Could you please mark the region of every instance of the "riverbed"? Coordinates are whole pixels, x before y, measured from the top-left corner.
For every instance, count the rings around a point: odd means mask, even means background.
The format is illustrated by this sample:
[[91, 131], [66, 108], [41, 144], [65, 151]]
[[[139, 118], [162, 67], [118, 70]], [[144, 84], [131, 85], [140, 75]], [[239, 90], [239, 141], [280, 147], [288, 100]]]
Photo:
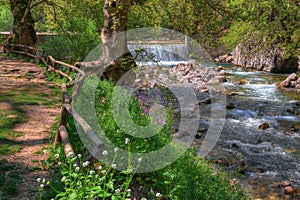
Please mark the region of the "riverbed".
[[[277, 83], [285, 79], [287, 74], [277, 75], [229, 65], [225, 65], [225, 69], [227, 81], [224, 85], [226, 89], [227, 99], [227, 108], [225, 124], [221, 135], [215, 147], [208, 157], [226, 170], [234, 173], [238, 181], [242, 184], [243, 188], [249, 192], [255, 197], [261, 199], [300, 199], [300, 195], [294, 191], [294, 194], [288, 194], [282, 183], [287, 180], [293, 188], [300, 188], [300, 112], [299, 93], [283, 91], [277, 89]], [[197, 140], [200, 145], [205, 135], [205, 131]], [[207, 110], [212, 105], [202, 105], [202, 110]]]

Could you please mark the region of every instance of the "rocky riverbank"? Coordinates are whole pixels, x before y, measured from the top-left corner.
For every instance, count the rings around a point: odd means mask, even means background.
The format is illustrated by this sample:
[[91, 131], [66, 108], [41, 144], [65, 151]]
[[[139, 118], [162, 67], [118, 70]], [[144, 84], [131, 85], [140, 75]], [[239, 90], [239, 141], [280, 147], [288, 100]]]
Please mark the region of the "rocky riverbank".
[[291, 88], [295, 90], [296, 92], [300, 92], [300, 77], [295, 73], [290, 74], [284, 81], [283, 81], [279, 84], [279, 88]]
[[295, 72], [300, 69], [300, 56], [295, 56], [285, 57], [285, 52], [280, 49], [275, 47], [271, 47], [265, 50], [258, 50], [250, 45], [243, 44], [239, 44], [230, 54], [226, 54], [219, 57], [215, 59], [216, 62], [220, 62], [231, 63], [234, 65], [251, 68], [255, 69], [259, 71], [263, 71], [275, 73], [290, 73]]
[[193, 87], [196, 90], [200, 92], [208, 92], [210, 84], [216, 84], [226, 82], [226, 78], [222, 74], [222, 73], [217, 71], [213, 68], [203, 66], [200, 64], [193, 61], [189, 61], [188, 63], [180, 63], [176, 65], [176, 66], [172, 68], [168, 67], [141, 67], [136, 74], [135, 85], [139, 87], [152, 87], [155, 85], [159, 85], [168, 86], [181, 84]]

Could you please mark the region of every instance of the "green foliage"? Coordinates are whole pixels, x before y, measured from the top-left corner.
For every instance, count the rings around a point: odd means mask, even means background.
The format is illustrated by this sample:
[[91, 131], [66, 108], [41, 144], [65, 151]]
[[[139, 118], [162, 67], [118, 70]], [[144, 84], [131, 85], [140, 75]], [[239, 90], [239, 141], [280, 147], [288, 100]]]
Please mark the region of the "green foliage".
[[14, 165], [9, 163], [5, 160], [0, 159], [0, 190], [3, 195], [3, 199], [5, 199], [6, 196], [8, 199], [8, 196], [16, 194], [18, 191], [18, 185], [20, 181], [20, 179], [19, 175], [17, 171], [17, 167]]
[[129, 28], [144, 27], [150, 27], [155, 26], [167, 28], [181, 32], [194, 37], [196, 40], [200, 41], [204, 44], [216, 42], [215, 37], [221, 33], [223, 29], [229, 25], [226, 21], [228, 21], [228, 13], [230, 13], [222, 2], [218, 1], [188, 0], [184, 1], [170, 0], [165, 1], [151, 0], [142, 4], [134, 4], [131, 8], [128, 25]]
[[193, 150], [188, 150], [182, 157], [172, 164], [164, 169], [157, 172], [155, 176], [160, 179], [157, 183], [159, 188], [162, 188], [161, 193], [167, 194], [168, 199], [210, 199], [230, 199], [234, 200], [243, 199], [249, 199], [241, 190], [238, 185], [230, 185], [231, 179], [226, 173], [222, 172], [212, 165], [205, 160], [198, 157]]
[[[95, 198], [108, 199], [125, 199], [125, 197], [130, 197], [129, 185], [135, 172], [130, 173], [130, 168], [126, 172], [118, 173], [114, 168], [113, 162], [110, 166], [103, 166], [98, 163], [96, 169], [91, 163], [87, 161], [83, 161], [81, 154], [71, 159], [61, 158], [59, 154], [54, 154], [54, 161], [59, 164], [62, 170], [61, 175], [62, 173], [61, 181], [63, 184], [63, 191], [58, 191], [50, 185], [50, 182], [43, 181], [43, 185], [40, 189], [42, 193], [44, 186], [48, 185], [57, 192], [56, 199], [91, 199]], [[78, 164], [75, 163], [79, 160]]]
[[220, 41], [226, 45], [227, 49], [231, 49], [230, 50], [234, 49], [237, 45], [245, 40], [245, 38], [244, 36], [250, 31], [254, 29], [251, 25], [245, 22], [234, 22], [231, 26], [227, 34], [224, 36], [220, 38]]
[[[150, 199], [213, 199], [249, 199], [236, 184], [230, 184], [231, 178], [203, 159], [199, 158], [193, 150], [189, 150], [179, 159], [172, 164], [158, 171], [140, 174], [135, 173], [139, 166], [131, 166], [130, 155], [128, 159], [128, 169], [124, 171], [115, 171], [114, 158], [108, 166], [98, 161], [91, 163], [83, 161], [87, 155], [85, 148], [81, 142], [74, 125], [74, 121], [70, 116], [67, 127], [71, 142], [76, 152], [77, 156], [72, 158], [66, 159], [63, 151], [60, 147], [52, 151], [48, 161], [48, 166], [54, 166], [59, 168], [61, 173], [59, 178], [57, 177], [49, 181], [40, 179], [41, 183], [40, 190], [41, 195], [40, 199], [46, 199], [42, 196], [46, 188], [46, 195], [51, 189], [56, 194], [54, 199], [81, 199], [85, 198], [90, 199], [120, 199], [133, 198], [137, 194], [139, 199], [143, 198]], [[157, 139], [147, 140], [140, 140], [123, 133], [117, 125], [112, 115], [112, 110], [111, 105], [112, 101], [113, 89], [116, 89], [114, 95], [119, 94], [126, 95], [123, 90], [117, 87], [112, 83], [107, 81], [102, 81], [97, 85], [96, 98], [97, 103], [96, 108], [100, 126], [105, 129], [106, 136], [116, 145], [120, 148], [126, 149], [130, 152], [145, 152], [160, 149], [170, 141], [172, 118], [172, 108], [166, 113], [171, 117], [165, 122], [160, 122], [165, 125]], [[150, 104], [150, 99], [144, 98], [123, 98], [129, 101], [129, 110], [130, 116], [135, 123], [141, 126], [149, 125], [150, 121], [148, 113]], [[166, 98], [168, 105], [175, 103], [172, 94], [166, 88], [159, 88], [163, 91], [162, 96]], [[57, 179], [63, 184], [58, 187]], [[129, 143], [124, 142], [130, 137]], [[113, 153], [117, 156], [118, 152], [117, 150]], [[54, 196], [49, 195], [48, 197], [54, 198]], [[139, 192], [139, 188], [144, 189]]]
[[54, 58], [71, 63], [78, 61], [82, 61], [93, 48], [100, 43], [100, 28], [103, 22], [103, 17], [101, 12], [102, 8], [102, 4], [95, 0], [73, 1], [69, 0], [67, 1], [57, 0], [52, 4], [47, 4], [43, 6], [43, 14], [40, 14], [44, 24], [42, 28], [43, 29], [56, 33], [44, 42], [40, 47], [45, 50], [47, 55], [52, 55]]
[[[115, 101], [113, 102], [116, 106], [121, 108], [124, 102], [124, 97], [127, 95], [125, 91], [119, 88], [115, 87], [113, 83], [105, 81], [101, 81], [98, 85], [96, 96], [96, 110], [99, 123], [100, 127], [103, 127], [106, 136], [110, 140], [116, 145], [121, 148], [125, 148], [126, 144], [124, 144], [125, 139], [128, 138], [130, 139], [132, 145], [131, 152], [148, 152], [157, 150], [161, 148], [171, 141], [171, 136], [169, 133], [171, 132], [171, 112], [170, 107], [168, 113], [167, 122], [164, 126], [159, 133], [152, 137], [148, 138], [137, 138], [130, 135], [125, 132], [134, 132], [136, 131], [133, 127], [120, 128], [114, 119], [113, 111], [112, 106], [112, 94], [114, 89], [117, 90], [114, 94], [124, 96], [119, 99], [120, 101]], [[145, 110], [147, 113], [150, 105], [145, 98], [142, 103], [138, 101], [133, 97], [127, 97], [130, 98], [129, 107], [129, 111], [131, 119], [139, 126], [145, 126], [149, 124], [151, 120], [149, 116], [145, 114]]]
[[84, 59], [92, 49], [96, 47], [100, 42], [99, 36], [97, 34], [97, 28], [92, 20], [82, 21], [78, 20], [74, 20], [72, 24], [72, 33], [68, 32], [59, 34], [60, 35], [55, 35], [50, 38], [41, 45], [41, 48], [45, 51], [47, 55], [52, 55], [56, 59], [64, 61], [71, 63], [84, 60]]
[[[292, 0], [278, 1], [269, 1], [265, 0], [261, 1], [257, 0], [253, 1], [248, 0], [244, 0], [236, 3], [230, 0], [228, 6], [234, 15], [232, 18], [232, 26], [226, 37], [221, 39], [230, 47], [235, 40], [237, 34], [243, 35], [243, 42], [250, 42], [253, 46], [257, 46], [261, 49], [266, 49], [273, 45], [285, 50], [286, 56], [299, 54], [300, 28], [299, 22], [300, 20], [300, 6], [298, 2]], [[231, 33], [236, 30], [236, 34]], [[238, 28], [239, 23], [242, 26]]]
[[13, 17], [11, 12], [9, 8], [9, 4], [8, 3], [6, 4], [0, 5], [0, 31], [11, 31], [12, 26], [13, 22]]

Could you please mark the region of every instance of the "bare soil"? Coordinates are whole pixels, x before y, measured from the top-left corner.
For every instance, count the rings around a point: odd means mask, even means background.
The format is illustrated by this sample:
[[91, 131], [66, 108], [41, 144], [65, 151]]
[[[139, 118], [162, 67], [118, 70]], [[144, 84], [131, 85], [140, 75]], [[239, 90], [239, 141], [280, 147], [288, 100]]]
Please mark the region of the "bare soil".
[[[23, 61], [15, 58], [0, 56], [0, 95], [8, 94], [7, 93], [15, 90], [15, 94], [35, 92], [45, 93], [49, 95], [50, 101], [53, 100], [53, 104], [43, 105], [43, 103], [39, 103], [36, 105], [20, 105], [20, 107], [24, 112], [27, 122], [25, 123], [18, 124], [12, 129], [15, 131], [21, 132], [23, 135], [12, 139], [22, 145], [22, 150], [11, 155], [0, 155], [0, 159], [5, 159], [10, 163], [18, 166], [14, 171], [20, 175], [21, 180], [18, 186], [18, 193], [9, 199], [24, 200], [35, 199], [38, 194], [37, 190], [40, 184], [35, 180], [39, 177], [46, 177], [48, 172], [41, 167], [41, 160], [45, 160], [49, 157], [47, 153], [38, 153], [49, 146], [53, 142], [50, 138], [50, 133], [57, 117], [59, 116], [60, 106], [57, 102], [60, 97], [53, 95], [51, 87], [55, 86], [60, 87], [60, 85], [56, 83], [46, 81], [44, 73], [45, 69], [38, 66], [38, 65]], [[11, 109], [13, 102], [0, 102], [0, 109]], [[7, 116], [11, 118], [16, 116]], [[12, 170], [10, 173], [14, 173]]]

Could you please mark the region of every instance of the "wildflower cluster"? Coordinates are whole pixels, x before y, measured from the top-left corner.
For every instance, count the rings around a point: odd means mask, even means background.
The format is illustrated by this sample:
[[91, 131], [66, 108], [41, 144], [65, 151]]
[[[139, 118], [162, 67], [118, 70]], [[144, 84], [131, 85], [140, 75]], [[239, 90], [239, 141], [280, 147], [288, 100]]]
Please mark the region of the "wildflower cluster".
[[[103, 165], [102, 163], [96, 162], [91, 162], [83, 159], [83, 156], [80, 154], [71, 158], [66, 158], [65, 157], [55, 153], [54, 158], [55, 163], [62, 163], [58, 166], [61, 168], [61, 176], [60, 180], [64, 186], [63, 191], [57, 191], [51, 186], [50, 182], [40, 178], [37, 181], [41, 182], [40, 188], [41, 194], [46, 185], [53, 189], [57, 194], [55, 199], [98, 199], [96, 198], [102, 199], [106, 198], [110, 199], [121, 200], [131, 197], [131, 193], [130, 184], [136, 171], [139, 166], [132, 167], [128, 164], [129, 167], [127, 171], [122, 172], [116, 171], [118, 164], [113, 162], [108, 166]], [[107, 156], [110, 154], [117, 154], [119, 148], [114, 148], [112, 152], [105, 150], [102, 153], [103, 156]], [[127, 137], [123, 142], [129, 146], [130, 146], [130, 141]], [[140, 164], [143, 160], [140, 157], [136, 162]]]

